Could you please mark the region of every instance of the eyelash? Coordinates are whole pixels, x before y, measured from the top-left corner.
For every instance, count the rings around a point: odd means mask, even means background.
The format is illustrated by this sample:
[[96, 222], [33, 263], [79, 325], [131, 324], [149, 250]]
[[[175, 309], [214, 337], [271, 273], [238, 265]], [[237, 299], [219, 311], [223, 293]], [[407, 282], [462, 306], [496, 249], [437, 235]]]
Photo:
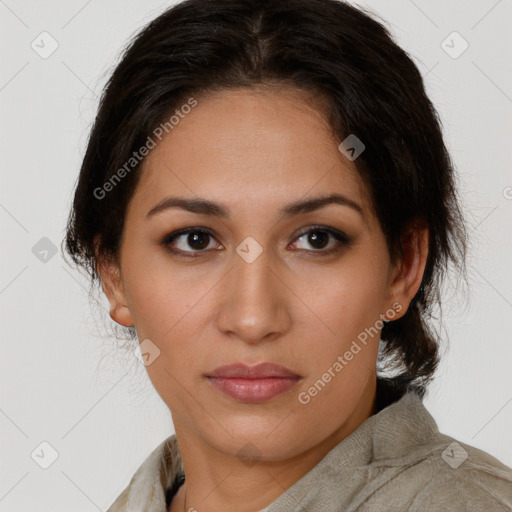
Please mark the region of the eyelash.
[[[294, 241], [312, 232], [321, 232], [330, 234], [338, 243], [332, 248], [325, 250], [320, 249], [316, 250], [299, 249], [299, 251], [304, 251], [312, 253], [316, 256], [326, 256], [339, 251], [343, 246], [347, 247], [351, 245], [352, 240], [343, 233], [334, 229], [321, 226], [311, 226], [306, 230], [298, 234]], [[165, 236], [161, 243], [165, 249], [172, 253], [181, 257], [192, 258], [200, 257], [202, 252], [207, 252], [206, 250], [192, 251], [184, 251], [177, 249], [170, 248], [171, 243], [181, 236], [193, 233], [207, 234], [213, 238], [215, 237], [212, 231], [206, 228], [196, 228], [192, 227], [176, 231]]]

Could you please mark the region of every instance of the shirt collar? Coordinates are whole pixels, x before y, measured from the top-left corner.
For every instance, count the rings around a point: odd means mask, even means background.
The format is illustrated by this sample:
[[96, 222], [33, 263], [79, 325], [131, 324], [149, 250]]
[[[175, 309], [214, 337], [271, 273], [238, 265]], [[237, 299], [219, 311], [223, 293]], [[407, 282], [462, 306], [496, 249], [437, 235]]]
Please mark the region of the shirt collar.
[[421, 398], [413, 392], [408, 392], [397, 401], [371, 416], [354, 431], [337, 445], [311, 470], [288, 489], [271, 504], [260, 512], [280, 512], [300, 510], [338, 510], [341, 503], [348, 503], [355, 492], [367, 478], [369, 466], [395, 466], [398, 472], [403, 466], [403, 457], [410, 456], [412, 451], [419, 455], [424, 450], [426, 454], [430, 448], [427, 443], [438, 431], [436, 422], [424, 406]]

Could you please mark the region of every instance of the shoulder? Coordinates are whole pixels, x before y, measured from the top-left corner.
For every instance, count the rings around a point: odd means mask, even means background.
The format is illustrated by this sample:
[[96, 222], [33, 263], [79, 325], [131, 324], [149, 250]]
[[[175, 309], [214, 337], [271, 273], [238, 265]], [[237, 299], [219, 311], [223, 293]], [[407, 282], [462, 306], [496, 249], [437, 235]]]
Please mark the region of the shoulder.
[[428, 510], [458, 512], [479, 512], [483, 510], [502, 511], [512, 511], [512, 469], [484, 451], [456, 440], [449, 436], [439, 434], [437, 440], [439, 444], [423, 459], [418, 460], [418, 468], [423, 468], [424, 475], [428, 477], [420, 488], [411, 503], [409, 510], [415, 512]]
[[485, 451], [469, 445], [439, 431], [436, 422], [424, 406], [421, 399], [410, 394], [380, 412], [374, 429], [373, 458], [369, 468], [370, 477], [375, 479], [374, 488], [378, 490], [371, 499], [396, 504], [401, 511], [406, 504], [408, 511], [416, 512], [428, 510], [437, 511], [512, 511], [512, 469]]
[[165, 510], [166, 504], [166, 491], [172, 484], [177, 474], [183, 471], [183, 467], [175, 433], [159, 444], [146, 458], [136, 471], [125, 488], [106, 512], [123, 512], [129, 510], [142, 510], [149, 512]]
[[429, 482], [419, 492], [411, 504], [410, 511], [415, 512], [427, 510], [458, 512], [479, 512], [484, 510], [495, 511], [512, 511], [512, 470], [501, 470], [495, 467], [480, 466], [471, 464], [463, 468], [459, 468], [451, 471], [446, 468], [442, 468], [438, 475]]

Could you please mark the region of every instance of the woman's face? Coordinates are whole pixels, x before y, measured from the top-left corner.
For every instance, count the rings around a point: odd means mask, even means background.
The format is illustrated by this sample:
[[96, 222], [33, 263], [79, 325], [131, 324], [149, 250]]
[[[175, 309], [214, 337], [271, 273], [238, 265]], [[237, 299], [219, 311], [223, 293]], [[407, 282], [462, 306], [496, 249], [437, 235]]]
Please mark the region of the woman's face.
[[[110, 294], [112, 318], [124, 325], [134, 325], [147, 360], [147, 370], [152, 383], [170, 409], [177, 433], [227, 454], [244, 454], [269, 460], [293, 457], [327, 441], [343, 438], [373, 413], [376, 363], [382, 320], [402, 317], [420, 282], [405, 284], [390, 261], [383, 234], [368, 202], [353, 163], [341, 153], [315, 101], [299, 90], [262, 91], [241, 90], [208, 94], [194, 106], [145, 158], [140, 182], [128, 207], [120, 260], [120, 280], [114, 283], [115, 294]], [[211, 374], [220, 367], [237, 363], [253, 366], [264, 361], [287, 367], [297, 378], [268, 377], [259, 381], [232, 378], [212, 379]], [[170, 206], [153, 210], [167, 198], [178, 198], [188, 207]], [[345, 203], [316, 200], [336, 194], [347, 199]], [[169, 235], [185, 229], [191, 230], [170, 240]]]

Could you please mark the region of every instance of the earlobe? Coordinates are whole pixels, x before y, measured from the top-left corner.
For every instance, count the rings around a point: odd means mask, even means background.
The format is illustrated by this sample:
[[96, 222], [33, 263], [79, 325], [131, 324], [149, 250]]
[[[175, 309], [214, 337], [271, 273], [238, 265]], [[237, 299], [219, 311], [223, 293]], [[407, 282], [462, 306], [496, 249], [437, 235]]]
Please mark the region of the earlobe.
[[123, 283], [121, 278], [119, 266], [114, 262], [106, 261], [102, 258], [97, 256], [97, 269], [103, 291], [108, 299], [110, 306], [110, 317], [117, 323], [126, 327], [130, 327], [134, 326], [134, 322], [127, 304]]

